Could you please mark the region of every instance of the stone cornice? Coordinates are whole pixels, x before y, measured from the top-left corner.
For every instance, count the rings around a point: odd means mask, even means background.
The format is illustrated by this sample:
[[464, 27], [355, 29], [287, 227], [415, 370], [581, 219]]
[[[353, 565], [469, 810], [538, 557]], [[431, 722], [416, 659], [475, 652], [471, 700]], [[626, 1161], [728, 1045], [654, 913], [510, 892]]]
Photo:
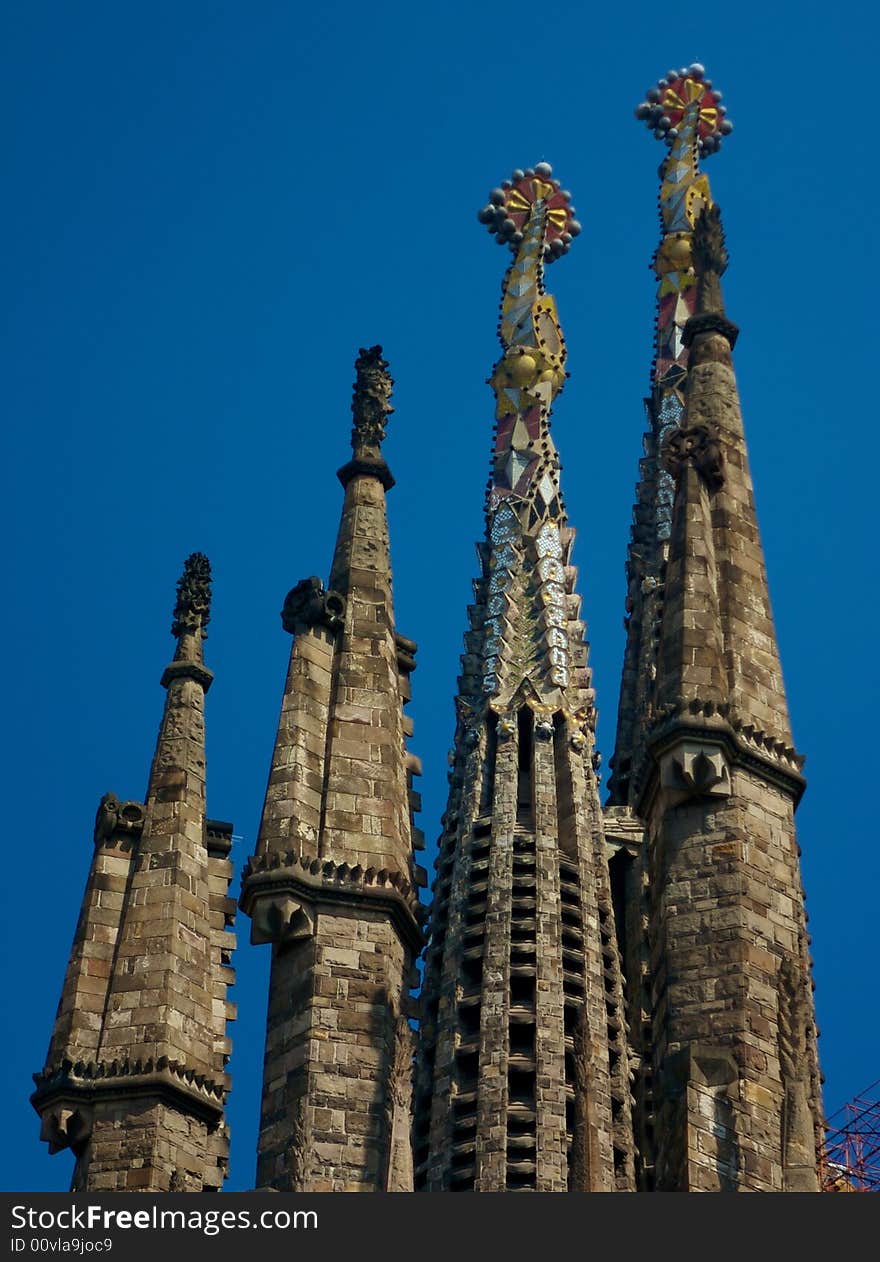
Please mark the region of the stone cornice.
[[207, 849], [210, 857], [227, 859], [230, 853], [232, 846], [233, 823], [209, 819], [206, 822]]
[[417, 951], [425, 944], [421, 926], [427, 916], [427, 910], [420, 902], [415, 888], [403, 873], [319, 859], [289, 851], [251, 857], [242, 874], [242, 891], [239, 904], [245, 914], [252, 916], [255, 901], [262, 895], [288, 894], [309, 904], [318, 912], [322, 907], [345, 906], [362, 908], [365, 901], [390, 915], [402, 937]]
[[161, 678], [161, 685], [166, 688], [174, 681], [180, 679], [190, 679], [200, 684], [206, 693], [210, 687], [214, 677], [212, 672], [201, 663], [185, 660], [175, 660], [166, 667]]
[[645, 822], [635, 814], [630, 807], [608, 804], [602, 810], [605, 840], [608, 847], [613, 851], [623, 847], [632, 857], [636, 855], [645, 844]]
[[721, 312], [706, 311], [699, 312], [688, 319], [683, 329], [682, 338], [685, 347], [690, 347], [695, 338], [703, 334], [714, 332], [721, 334], [727, 341], [732, 351], [736, 343], [739, 333], [738, 326], [731, 321]]
[[58, 1100], [74, 1098], [89, 1105], [101, 1098], [124, 1099], [150, 1097], [163, 1099], [173, 1107], [215, 1124], [222, 1120], [224, 1104], [228, 1094], [228, 1078], [218, 1079], [163, 1056], [156, 1059], [73, 1062], [65, 1060], [34, 1075], [36, 1089], [30, 1099], [37, 1112], [42, 1113]]
[[708, 742], [723, 750], [732, 766], [753, 772], [791, 796], [796, 808], [806, 788], [806, 781], [800, 773], [805, 758], [779, 738], [742, 722], [728, 706], [716, 706], [712, 701], [695, 700], [670, 706], [660, 713], [647, 731], [648, 767], [641, 765], [635, 810], [646, 819], [649, 804], [656, 789], [659, 760], [664, 753], [685, 740]]
[[337, 471], [337, 476], [343, 487], [347, 487], [348, 483], [357, 476], [371, 476], [378, 479], [386, 491], [390, 490], [395, 484], [395, 480], [386, 462], [381, 458], [370, 458], [356, 456]]
[[402, 673], [412, 673], [416, 668], [416, 655], [418, 646], [416, 642], [396, 632], [395, 637], [395, 644], [398, 668]]

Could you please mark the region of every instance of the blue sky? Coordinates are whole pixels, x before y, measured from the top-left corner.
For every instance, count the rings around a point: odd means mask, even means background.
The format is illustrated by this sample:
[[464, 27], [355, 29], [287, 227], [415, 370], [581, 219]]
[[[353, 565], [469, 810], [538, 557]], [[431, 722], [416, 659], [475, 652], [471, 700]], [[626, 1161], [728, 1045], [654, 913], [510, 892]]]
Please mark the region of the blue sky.
[[[399, 484], [389, 496], [398, 629], [421, 645], [414, 683], [415, 750], [424, 762], [422, 825], [433, 844], [442, 815], [455, 683], [488, 466], [497, 303], [506, 257], [475, 219], [489, 189], [517, 167], [548, 159], [574, 198], [585, 231], [548, 275], [568, 342], [570, 378], [554, 415], [600, 707], [600, 747], [610, 756], [623, 640], [624, 564], [652, 349], [658, 146], [631, 114], [647, 87], [670, 67], [701, 60], [725, 96], [736, 131], [706, 169], [724, 215], [732, 263], [725, 282], [728, 312], [742, 330], [735, 357], [793, 724], [810, 784], [799, 813], [829, 1111], [880, 1075], [872, 931], [880, 876], [870, 754], [876, 710], [874, 413], [877, 163], [869, 145], [875, 113], [877, 16], [805, 2], [686, 8], [458, 4], [165, 3], [64, 5], [4, 0], [0, 81], [6, 138], [4, 391], [9, 419], [3, 505], [8, 546], [6, 677], [6, 1130], [0, 1186], [17, 1191], [66, 1188], [70, 1156], [47, 1158], [28, 1099], [31, 1073], [42, 1065], [88, 865], [95, 805], [103, 792], [142, 797], [159, 718], [175, 581], [189, 551], [208, 552], [216, 582], [207, 658], [217, 677], [208, 701], [209, 813], [234, 822], [240, 864], [256, 835], [289, 646], [278, 617], [284, 594], [302, 576], [328, 573], [342, 495], [334, 471], [347, 458], [353, 362], [359, 347], [382, 342], [397, 384], [385, 452]], [[253, 1184], [268, 950], [248, 947], [246, 923], [239, 934], [230, 1189]]]

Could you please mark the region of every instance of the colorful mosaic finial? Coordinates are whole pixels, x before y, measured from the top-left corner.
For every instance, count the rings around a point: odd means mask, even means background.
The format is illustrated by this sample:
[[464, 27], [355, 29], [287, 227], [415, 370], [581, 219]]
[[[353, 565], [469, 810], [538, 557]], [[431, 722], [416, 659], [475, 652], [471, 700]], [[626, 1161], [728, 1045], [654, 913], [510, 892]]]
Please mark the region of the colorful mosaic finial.
[[[666, 142], [669, 151], [660, 167], [661, 182], [659, 200], [661, 239], [651, 264], [659, 280], [650, 416], [655, 437], [661, 447], [667, 433], [679, 423], [684, 409], [683, 391], [687, 373], [688, 351], [684, 335], [685, 326], [695, 310], [697, 287], [692, 255], [694, 227], [701, 213], [714, 206], [708, 180], [699, 167], [699, 157], [717, 152], [723, 136], [733, 131], [720, 97], [699, 62], [678, 71], [671, 71], [647, 92], [647, 99], [636, 109], [636, 117], [643, 120], [656, 137]], [[663, 468], [657, 471], [656, 520], [659, 539], [667, 538], [670, 529], [673, 485]]]
[[490, 502], [511, 496], [522, 502], [535, 502], [534, 509], [541, 516], [552, 503], [555, 516], [561, 512], [557, 473], [558, 460], [547, 430], [550, 408], [565, 379], [565, 346], [553, 298], [544, 292], [543, 264], [564, 254], [581, 228], [575, 219], [570, 194], [561, 189], [548, 163], [539, 163], [535, 168], [514, 171], [511, 178], [490, 194], [490, 203], [478, 215], [501, 244], [509, 244], [515, 255], [503, 281], [499, 333], [504, 352], [490, 379], [496, 395], [496, 445]]
[[643, 121], [656, 138], [663, 140], [670, 148], [683, 132], [695, 140], [700, 156], [707, 156], [718, 151], [723, 137], [733, 130], [732, 123], [726, 117], [726, 107], [721, 104], [722, 94], [713, 88], [712, 81], [706, 78], [704, 67], [698, 62], [677, 71], [671, 70], [646, 92], [646, 99], [636, 108], [636, 117]]
[[544, 264], [566, 253], [579, 228], [569, 194], [560, 188], [547, 163], [513, 172], [511, 179], [490, 194], [490, 202], [478, 215], [500, 244], [508, 244], [515, 255], [503, 281], [499, 333], [503, 351], [490, 380], [496, 399], [495, 442], [488, 490], [486, 560], [489, 597], [485, 625], [483, 692], [499, 705], [528, 684], [535, 696], [549, 697], [555, 689], [568, 687], [572, 674], [567, 627], [566, 570], [573, 534], [567, 526], [559, 479], [560, 460], [549, 429], [551, 406], [565, 382], [566, 351], [553, 297], [544, 292]]
[[573, 239], [581, 230], [569, 193], [553, 178], [550, 164], [542, 162], [531, 168], [513, 170], [510, 178], [491, 191], [488, 204], [480, 210], [478, 217], [499, 244], [507, 244], [515, 254], [523, 240], [526, 226], [536, 204], [542, 203], [546, 210], [546, 229], [544, 237], [543, 257], [545, 262], [550, 262], [567, 252]]

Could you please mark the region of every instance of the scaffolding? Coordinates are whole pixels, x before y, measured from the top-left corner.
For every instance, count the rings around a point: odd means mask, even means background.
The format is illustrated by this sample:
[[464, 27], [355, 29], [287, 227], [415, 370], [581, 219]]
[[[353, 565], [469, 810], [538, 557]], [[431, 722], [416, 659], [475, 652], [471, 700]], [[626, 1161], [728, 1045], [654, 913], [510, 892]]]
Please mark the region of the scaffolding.
[[826, 1136], [822, 1164], [822, 1190], [830, 1192], [880, 1192], [880, 1078], [831, 1115], [826, 1122]]

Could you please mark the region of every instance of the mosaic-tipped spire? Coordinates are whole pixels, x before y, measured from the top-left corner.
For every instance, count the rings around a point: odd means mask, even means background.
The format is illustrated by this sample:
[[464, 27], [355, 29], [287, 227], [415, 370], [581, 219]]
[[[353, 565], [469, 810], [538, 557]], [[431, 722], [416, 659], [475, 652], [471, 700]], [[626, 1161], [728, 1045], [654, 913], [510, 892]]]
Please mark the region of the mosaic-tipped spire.
[[627, 641], [610, 790], [615, 804], [624, 805], [633, 798], [633, 764], [644, 733], [643, 720], [651, 705], [656, 671], [656, 623], [662, 600], [663, 573], [672, 525], [674, 481], [660, 456], [667, 438], [683, 422], [688, 358], [684, 328], [697, 309], [697, 279], [693, 264], [693, 232], [701, 212], [714, 206], [708, 179], [699, 166], [700, 158], [717, 152], [732, 127], [718, 93], [699, 62], [659, 78], [635, 113], [670, 150], [660, 165], [659, 207], [661, 238], [651, 264], [658, 277], [654, 356], [649, 397], [645, 401], [648, 423], [627, 563]]
[[511, 499], [526, 511], [523, 524], [534, 523], [551, 509], [553, 518], [563, 516], [558, 481], [559, 461], [548, 430], [550, 409], [565, 380], [566, 349], [553, 298], [544, 291], [544, 265], [567, 252], [574, 237], [581, 231], [569, 193], [561, 188], [548, 163], [540, 163], [534, 168], [513, 171], [511, 178], [490, 194], [490, 203], [478, 214], [498, 242], [509, 245], [515, 256], [504, 278], [498, 333], [504, 351], [490, 378], [496, 397], [496, 439], [488, 508], [490, 515], [504, 499]]
[[[561, 189], [548, 163], [513, 172], [510, 179], [490, 194], [490, 203], [478, 216], [515, 255], [504, 279], [498, 332], [504, 352], [489, 379], [496, 396], [494, 448], [486, 508], [491, 593], [485, 650], [484, 692], [502, 707], [527, 678], [539, 692], [567, 687], [571, 679], [571, 655], [564, 629], [566, 624], [564, 572], [574, 535], [569, 531], [559, 482], [560, 460], [549, 430], [552, 403], [564, 385], [566, 350], [554, 299], [544, 291], [544, 265], [565, 253], [580, 230], [569, 193]], [[544, 615], [538, 626], [515, 628], [510, 622], [516, 610], [525, 618], [525, 606], [517, 597], [526, 538], [541, 560], [535, 575], [537, 605]]]
[[649, 1190], [817, 1190], [816, 1155], [821, 1107], [804, 910], [793, 815], [804, 786], [790, 730], [732, 356], [737, 330], [725, 313], [720, 280], [728, 263], [721, 216], [697, 167], [698, 151], [714, 152], [717, 137], [729, 130], [700, 66], [662, 82], [641, 111], [667, 108], [671, 93], [680, 113], [651, 119], [672, 148], [661, 169], [662, 240], [654, 262], [660, 279], [655, 369], [628, 570], [628, 634], [609, 814], [630, 857], [619, 870], [630, 1027], [636, 1065], [634, 1118], [639, 1152], [639, 1186]]
[[544, 162], [496, 188], [479, 217], [515, 254], [503, 285], [499, 332], [503, 353], [490, 380], [496, 396], [496, 441], [486, 509], [486, 527], [457, 696], [458, 718], [427, 955], [415, 1138], [417, 1187], [432, 1190], [624, 1190], [634, 1185], [622, 989], [598, 791], [593, 690], [571, 552], [575, 532], [567, 524], [559, 486], [559, 459], [549, 431], [550, 406], [565, 381], [565, 349], [553, 299], [544, 293], [543, 266], [565, 252], [579, 228], [568, 197]]

